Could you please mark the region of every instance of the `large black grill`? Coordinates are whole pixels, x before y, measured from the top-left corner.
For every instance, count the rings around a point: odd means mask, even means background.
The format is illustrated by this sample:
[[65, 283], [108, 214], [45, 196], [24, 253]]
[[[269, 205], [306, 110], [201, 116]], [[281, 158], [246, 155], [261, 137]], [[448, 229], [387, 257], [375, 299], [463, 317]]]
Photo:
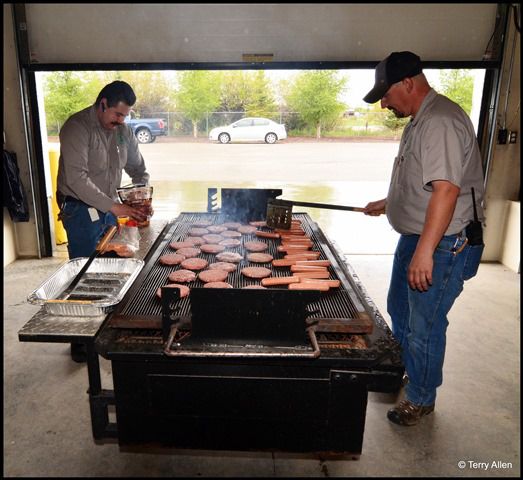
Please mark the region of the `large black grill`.
[[[130, 290], [103, 327], [96, 340], [96, 351], [112, 361], [119, 443], [125, 445], [157, 444], [184, 448], [334, 452], [356, 454], [361, 453], [368, 391], [395, 391], [400, 387], [403, 371], [399, 348], [386, 324], [352, 271], [315, 223], [305, 214], [293, 214], [323, 259], [330, 261], [329, 278], [341, 281], [340, 287], [325, 292], [291, 291], [283, 287], [260, 290], [242, 289], [260, 281], [242, 277], [241, 268], [252, 265], [245, 258], [227, 280], [233, 289], [206, 289], [198, 279], [187, 285], [192, 289], [189, 297], [177, 299], [176, 289], [164, 289], [170, 293], [158, 300], [156, 290], [167, 282], [169, 273], [179, 268], [160, 265], [158, 257], [173, 252], [168, 243], [185, 239], [192, 225], [205, 221], [219, 224], [236, 220], [221, 213], [183, 213], [166, 227], [145, 259], [146, 264]], [[268, 328], [259, 328], [260, 342], [252, 341], [257, 332], [248, 322], [257, 321], [257, 308], [266, 316], [261, 322], [270, 321], [271, 307], [280, 315], [283, 307], [298, 327], [299, 344], [295, 349], [310, 350], [307, 336], [311, 335], [315, 356], [286, 353], [294, 347], [280, 342], [282, 317]], [[290, 269], [263, 264], [276, 276], [290, 276]], [[271, 254], [277, 259], [284, 255], [276, 250], [280, 241], [266, 240]], [[245, 255], [244, 242], [257, 239], [253, 234], [241, 237], [241, 245], [231, 250]], [[202, 253], [200, 257], [214, 263], [216, 256]], [[228, 312], [226, 300], [235, 306]], [[294, 339], [292, 330], [288, 338]]]

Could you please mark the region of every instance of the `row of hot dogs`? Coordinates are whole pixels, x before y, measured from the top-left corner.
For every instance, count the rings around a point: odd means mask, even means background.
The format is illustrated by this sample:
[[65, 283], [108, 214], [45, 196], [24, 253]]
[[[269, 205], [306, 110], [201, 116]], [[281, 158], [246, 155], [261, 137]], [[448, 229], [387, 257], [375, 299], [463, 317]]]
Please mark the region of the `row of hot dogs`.
[[313, 241], [308, 237], [303, 229], [299, 220], [292, 220], [290, 230], [276, 229], [272, 232], [260, 231], [254, 232], [258, 236], [278, 240], [282, 243], [277, 247], [277, 251], [285, 254], [282, 259], [273, 259], [272, 267], [289, 268], [291, 275], [283, 276], [273, 276], [262, 279], [261, 284], [266, 287], [285, 286], [293, 290], [312, 290], [327, 291], [331, 288], [336, 288], [340, 287], [340, 280], [330, 279], [330, 273], [328, 269], [331, 264], [330, 260], [320, 260], [321, 252], [311, 250], [314, 245]]

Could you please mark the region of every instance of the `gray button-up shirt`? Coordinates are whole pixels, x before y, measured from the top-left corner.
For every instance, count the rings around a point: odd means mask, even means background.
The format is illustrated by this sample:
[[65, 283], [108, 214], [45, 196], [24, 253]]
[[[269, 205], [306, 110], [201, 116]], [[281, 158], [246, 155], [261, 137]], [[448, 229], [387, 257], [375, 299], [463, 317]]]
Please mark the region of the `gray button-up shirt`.
[[57, 182], [57, 189], [64, 195], [72, 196], [105, 213], [110, 209], [117, 199], [116, 189], [120, 187], [123, 169], [130, 176], [134, 184], [143, 183], [148, 183], [149, 175], [146, 171], [145, 162], [139, 150], [137, 141], [130, 127], [124, 124], [111, 131], [105, 130], [101, 125], [96, 114], [96, 106], [94, 105], [72, 115], [65, 123], [60, 132], [60, 155]]
[[417, 114], [405, 128], [401, 140], [398, 155], [395, 160], [387, 200], [387, 217], [393, 228], [400, 234], [422, 234], [427, 208], [432, 192], [431, 181], [446, 180], [459, 187], [460, 191], [454, 213], [445, 235], [450, 235], [460, 232], [473, 218], [473, 207], [471, 187], [474, 187], [477, 211], [480, 221], [484, 219], [481, 204], [484, 196], [483, 175], [480, 153], [474, 129], [469, 117], [458, 105], [432, 89], [425, 98]]

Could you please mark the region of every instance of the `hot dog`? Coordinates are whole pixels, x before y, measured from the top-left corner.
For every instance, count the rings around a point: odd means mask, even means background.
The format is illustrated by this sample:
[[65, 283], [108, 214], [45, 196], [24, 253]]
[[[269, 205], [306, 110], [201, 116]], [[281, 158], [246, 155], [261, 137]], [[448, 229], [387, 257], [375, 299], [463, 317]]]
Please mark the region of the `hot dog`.
[[282, 229], [275, 229], [275, 232], [285, 236], [305, 236], [305, 232], [300, 228], [295, 229], [291, 228], [290, 230]]
[[288, 267], [297, 263], [298, 260], [292, 259], [276, 259], [272, 261], [272, 265], [275, 267]]
[[327, 271], [311, 271], [307, 272], [299, 272], [293, 273], [293, 275], [300, 278], [301, 279], [305, 278], [320, 279], [328, 279], [330, 275], [331, 274]]
[[298, 260], [295, 264], [302, 265], [307, 265], [326, 266], [330, 266], [331, 264], [332, 263], [328, 260]]
[[281, 242], [283, 246], [284, 246], [291, 245], [289, 246], [298, 245], [310, 247], [314, 246], [313, 245], [313, 242], [307, 239], [282, 239]]
[[289, 253], [301, 251], [307, 251], [309, 248], [307, 246], [303, 245], [291, 244], [293, 245], [282, 245], [277, 247], [277, 251], [280, 252], [284, 252]]
[[285, 277], [271, 277], [263, 278], [261, 281], [262, 286], [269, 287], [267, 286], [288, 285], [293, 283], [297, 283], [301, 280], [299, 278], [292, 276], [287, 276]]
[[340, 280], [332, 279], [328, 279], [326, 280], [322, 279], [318, 279], [302, 278], [301, 280], [300, 278], [300, 283], [318, 283], [325, 284], [329, 285], [330, 288], [338, 288], [341, 284]]
[[321, 254], [320, 252], [314, 251], [305, 251], [303, 252], [295, 253], [291, 253], [284, 256], [285, 259], [289, 259], [306, 260], [318, 259]]
[[328, 291], [330, 287], [329, 286], [328, 284], [322, 283], [315, 283], [311, 282], [303, 283], [299, 282], [301, 283], [295, 283], [291, 284], [290, 283], [288, 288], [291, 290], [311, 290]]
[[301, 272], [320, 271], [327, 271], [327, 267], [323, 266], [311, 265], [300, 265], [294, 264], [296, 265], [291, 265], [290, 268], [291, 272]]

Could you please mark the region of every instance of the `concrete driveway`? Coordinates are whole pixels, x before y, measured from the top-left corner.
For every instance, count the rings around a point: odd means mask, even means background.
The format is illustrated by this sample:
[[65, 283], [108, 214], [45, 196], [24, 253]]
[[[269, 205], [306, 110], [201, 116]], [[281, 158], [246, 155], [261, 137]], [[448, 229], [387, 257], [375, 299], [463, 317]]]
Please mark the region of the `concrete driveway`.
[[398, 142], [325, 141], [285, 141], [270, 145], [262, 143], [239, 143], [222, 145], [204, 140], [195, 142], [168, 141], [168, 139], [158, 139], [155, 143], [139, 145], [152, 180], [201, 181], [227, 182], [231, 181], [248, 182], [273, 181], [280, 182], [381, 181], [388, 182], [394, 157], [398, 148]]

